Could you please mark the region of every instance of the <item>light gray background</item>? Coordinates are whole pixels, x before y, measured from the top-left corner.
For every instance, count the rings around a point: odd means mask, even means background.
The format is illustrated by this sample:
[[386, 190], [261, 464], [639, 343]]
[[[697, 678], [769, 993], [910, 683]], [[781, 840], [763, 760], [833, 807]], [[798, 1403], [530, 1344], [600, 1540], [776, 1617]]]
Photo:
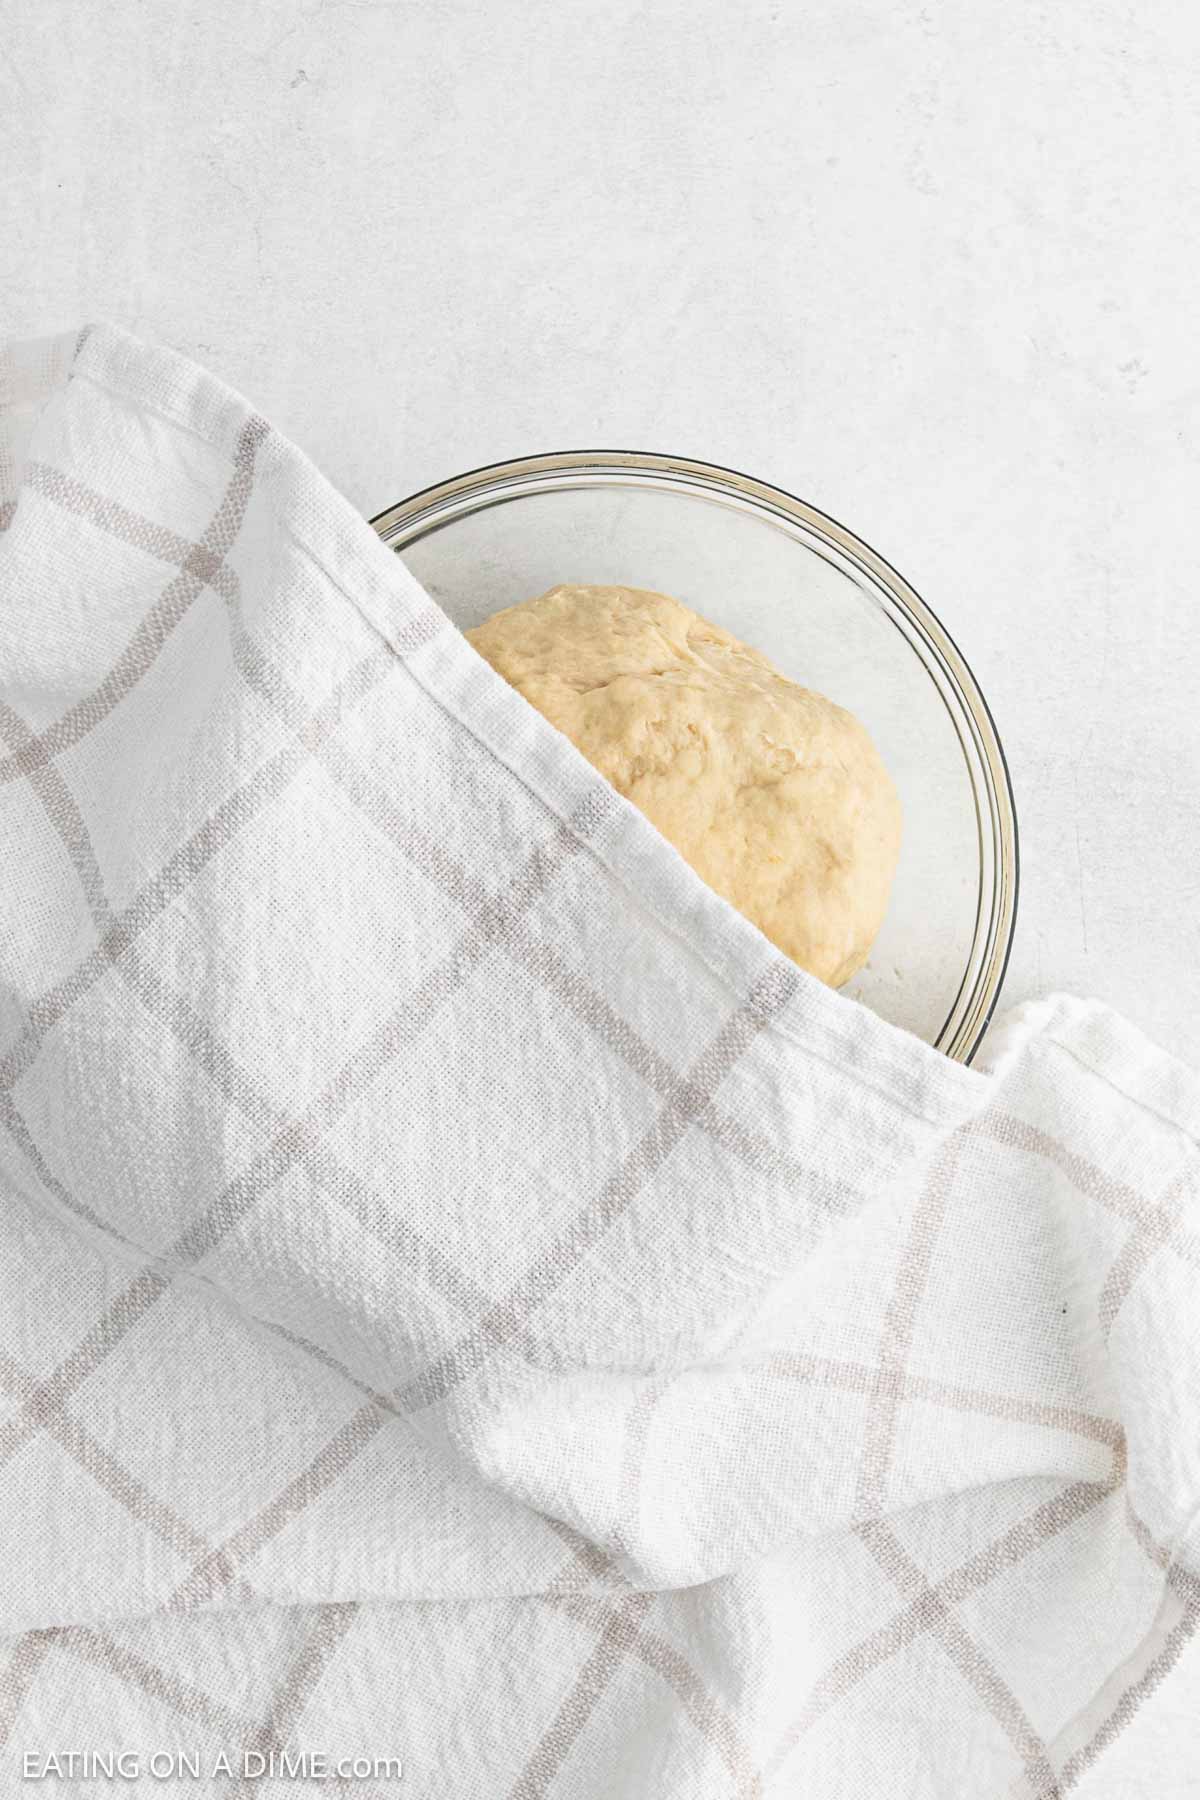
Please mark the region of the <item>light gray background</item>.
[[505, 455], [594, 443], [676, 451], [731, 464], [796, 491], [854, 527], [906, 573], [958, 638], [991, 700], [1012, 765], [1024, 841], [1021, 915], [1006, 1000], [1060, 987], [1109, 999], [1161, 1041], [1200, 1062], [1200, 558], [1195, 527], [1200, 434], [1200, 337], [1195, 290], [1200, 209], [1200, 17], [1193, 1], [933, 0], [928, 4], [689, 3], [328, 0], [298, 7], [278, 0], [0, 0], [0, 327], [35, 335], [103, 316], [184, 350], [245, 391], [368, 513], [441, 476]]

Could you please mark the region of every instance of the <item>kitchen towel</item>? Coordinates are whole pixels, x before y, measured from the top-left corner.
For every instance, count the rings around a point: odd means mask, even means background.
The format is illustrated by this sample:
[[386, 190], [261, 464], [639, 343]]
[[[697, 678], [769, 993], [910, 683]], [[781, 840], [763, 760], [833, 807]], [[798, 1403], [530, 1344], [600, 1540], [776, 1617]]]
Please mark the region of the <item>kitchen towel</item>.
[[488, 666], [315, 468], [232, 391], [175, 354], [102, 326], [4, 353], [0, 474], [0, 1794], [101, 1792], [114, 1757], [147, 1794], [513, 1800], [1155, 1797], [1200, 1792], [1200, 1357], [1197, 1079], [1101, 1006], [1057, 997], [1024, 1007], [991, 1032], [982, 1069], [960, 1068], [804, 975], [698, 879], [648, 823]]

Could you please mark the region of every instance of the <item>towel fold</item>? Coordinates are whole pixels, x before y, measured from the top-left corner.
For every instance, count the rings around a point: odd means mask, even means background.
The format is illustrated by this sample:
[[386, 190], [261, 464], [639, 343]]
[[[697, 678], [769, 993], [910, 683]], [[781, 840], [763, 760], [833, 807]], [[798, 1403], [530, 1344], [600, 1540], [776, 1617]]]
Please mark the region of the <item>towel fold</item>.
[[154, 1794], [295, 1795], [281, 1757], [325, 1758], [344, 1793], [482, 1800], [979, 1797], [1185, 1795], [1199, 1785], [1200, 1415], [1198, 1080], [1101, 1006], [1055, 996], [994, 1027], [980, 1069], [964, 1070], [804, 975], [711, 891], [543, 718], [494, 674], [343, 498], [240, 398], [178, 356], [102, 326], [4, 353], [0, 398], [0, 1792], [59, 1791], [54, 1755], [125, 1754]]

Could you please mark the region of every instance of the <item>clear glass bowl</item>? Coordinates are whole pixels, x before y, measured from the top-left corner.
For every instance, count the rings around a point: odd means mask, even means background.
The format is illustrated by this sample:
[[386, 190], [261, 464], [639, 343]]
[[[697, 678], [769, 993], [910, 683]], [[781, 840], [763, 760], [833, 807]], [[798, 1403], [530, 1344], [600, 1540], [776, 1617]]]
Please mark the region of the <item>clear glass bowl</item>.
[[850, 530], [788, 493], [722, 467], [668, 455], [585, 450], [532, 456], [467, 472], [405, 499], [371, 521], [460, 629], [560, 582], [634, 585], [670, 593], [769, 655], [786, 674], [852, 710], [867, 726], [899, 788], [904, 810], [904, 840], [889, 911], [868, 963], [844, 991], [963, 1063], [970, 1061], [991, 1016], [1004, 975], [1015, 920], [1018, 880], [1017, 824], [1008, 770], [988, 706], [965, 660], [940, 622], [904, 579]]

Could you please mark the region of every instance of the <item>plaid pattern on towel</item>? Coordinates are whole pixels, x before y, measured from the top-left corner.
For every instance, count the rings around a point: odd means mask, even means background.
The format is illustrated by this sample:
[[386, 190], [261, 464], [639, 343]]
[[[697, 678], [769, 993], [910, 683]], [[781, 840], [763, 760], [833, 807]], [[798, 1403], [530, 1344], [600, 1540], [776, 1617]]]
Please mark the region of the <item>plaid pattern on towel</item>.
[[181, 358], [101, 327], [6, 352], [0, 382], [0, 1793], [83, 1791], [63, 1774], [23, 1783], [68, 1747], [138, 1757], [148, 1793], [274, 1799], [301, 1792], [279, 1758], [326, 1756], [334, 1792], [476, 1800], [1130, 1796], [1199, 1789], [1200, 1445], [1198, 1083], [1101, 1007], [1058, 998], [1024, 1009], [993, 1033], [983, 1071], [957, 1067], [801, 974], [723, 902], [469, 646], [367, 526], [245, 402]]

